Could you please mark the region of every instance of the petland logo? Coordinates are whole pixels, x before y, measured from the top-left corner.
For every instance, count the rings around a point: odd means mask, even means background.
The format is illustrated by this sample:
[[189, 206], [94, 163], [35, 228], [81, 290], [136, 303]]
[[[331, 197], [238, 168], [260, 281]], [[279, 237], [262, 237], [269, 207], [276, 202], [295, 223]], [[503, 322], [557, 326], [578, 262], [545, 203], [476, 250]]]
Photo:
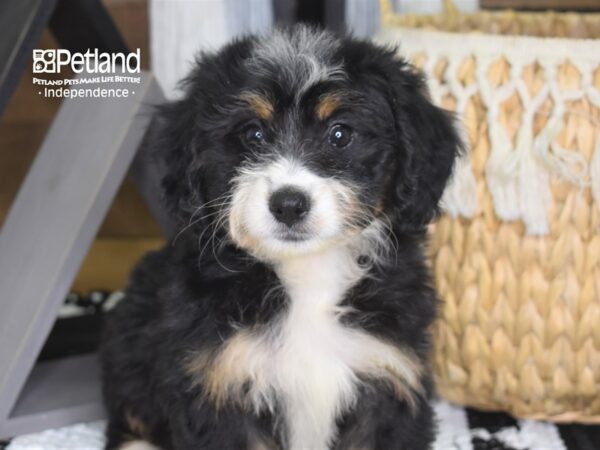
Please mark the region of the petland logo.
[[104, 52], [100, 53], [98, 49], [88, 50], [84, 53], [78, 52], [71, 52], [65, 49], [53, 49], [49, 50], [37, 49], [33, 49], [33, 73], [48, 73], [52, 74], [61, 73], [62, 67], [69, 67], [74, 73], [78, 74], [84, 72], [91, 74], [103, 74], [120, 72], [123, 73], [140, 73], [140, 49], [138, 48], [135, 52], [131, 52], [127, 55], [123, 53], [112, 53]]
[[[135, 94], [135, 89], [140, 85], [142, 77], [140, 65], [140, 49], [129, 53], [117, 53], [99, 52], [98, 49], [81, 52], [71, 52], [65, 49], [53, 49], [49, 50], [33, 49], [33, 71], [35, 75], [42, 74], [52, 74], [59, 75], [50, 77], [36, 76], [32, 77], [32, 84], [38, 88], [38, 94], [46, 98], [68, 98], [72, 99], [95, 98], [126, 98]], [[65, 71], [64, 76], [60, 76], [62, 69], [70, 69]]]

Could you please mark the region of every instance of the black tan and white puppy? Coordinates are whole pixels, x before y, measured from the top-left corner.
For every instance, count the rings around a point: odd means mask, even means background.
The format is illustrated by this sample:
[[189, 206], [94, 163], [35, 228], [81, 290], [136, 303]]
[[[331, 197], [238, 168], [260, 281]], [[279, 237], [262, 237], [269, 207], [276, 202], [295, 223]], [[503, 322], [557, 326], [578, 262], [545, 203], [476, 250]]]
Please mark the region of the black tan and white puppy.
[[164, 248], [145, 257], [134, 272], [125, 296], [108, 320], [102, 353], [104, 393], [109, 416], [107, 449], [248, 450], [420, 450], [429, 448], [434, 434], [434, 418], [428, 399], [432, 387], [427, 360], [430, 347], [429, 329], [438, 306], [423, 253], [426, 225], [433, 219], [460, 145], [450, 116], [429, 101], [423, 78], [392, 49], [303, 27], [266, 36], [240, 39], [213, 54], [203, 55], [184, 83], [185, 97], [162, 108], [154, 144], [167, 170], [163, 182], [166, 201], [181, 230]]

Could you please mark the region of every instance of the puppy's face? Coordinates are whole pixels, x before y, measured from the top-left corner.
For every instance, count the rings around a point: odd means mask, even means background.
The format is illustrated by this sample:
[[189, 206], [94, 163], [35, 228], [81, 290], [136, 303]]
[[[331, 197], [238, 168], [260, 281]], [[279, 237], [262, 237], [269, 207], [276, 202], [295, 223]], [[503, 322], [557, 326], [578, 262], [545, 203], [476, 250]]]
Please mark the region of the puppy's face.
[[278, 32], [268, 37], [247, 39], [230, 45], [217, 54], [204, 57], [187, 81], [186, 97], [165, 110], [166, 125], [162, 143], [169, 173], [165, 179], [167, 198], [182, 224], [198, 222], [198, 230], [210, 228], [213, 235], [223, 232], [224, 237], [260, 259], [275, 260], [357, 241], [369, 233], [379, 233], [385, 228], [401, 231], [420, 231], [434, 214], [457, 151], [458, 141], [448, 117], [426, 99], [422, 81], [406, 63], [396, 57], [393, 52], [365, 42], [337, 39], [328, 34], [304, 28], [297, 28], [290, 32]]

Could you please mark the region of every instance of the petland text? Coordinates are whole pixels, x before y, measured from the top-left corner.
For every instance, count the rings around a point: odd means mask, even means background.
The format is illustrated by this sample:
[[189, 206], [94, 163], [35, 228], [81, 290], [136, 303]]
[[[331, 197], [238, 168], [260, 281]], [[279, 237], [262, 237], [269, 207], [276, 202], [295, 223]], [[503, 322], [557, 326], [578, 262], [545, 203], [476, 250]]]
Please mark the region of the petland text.
[[96, 49], [92, 50], [88, 49], [85, 53], [77, 52], [72, 52], [66, 49], [33, 49], [33, 73], [61, 73], [62, 68], [69, 67], [74, 73], [78, 74], [84, 72], [91, 74], [100, 74], [120, 72], [123, 73], [140, 73], [140, 49], [138, 48], [135, 52], [131, 52], [127, 55], [121, 52], [114, 53], [100, 52]]

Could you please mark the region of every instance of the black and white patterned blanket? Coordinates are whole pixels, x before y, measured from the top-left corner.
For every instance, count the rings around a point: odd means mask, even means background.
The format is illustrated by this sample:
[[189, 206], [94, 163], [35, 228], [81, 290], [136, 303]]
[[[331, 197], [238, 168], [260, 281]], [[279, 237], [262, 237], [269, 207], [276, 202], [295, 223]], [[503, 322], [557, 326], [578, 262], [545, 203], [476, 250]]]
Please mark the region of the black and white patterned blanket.
[[[438, 435], [432, 450], [600, 450], [600, 426], [568, 425], [557, 425], [533, 420], [516, 420], [507, 415], [499, 413], [486, 413], [454, 406], [444, 402], [437, 402], [435, 406], [438, 418]], [[6, 450], [101, 450], [104, 442], [103, 434], [104, 422], [86, 423], [24, 436], [17, 437], [7, 444]]]
[[517, 420], [506, 414], [500, 413], [489, 413], [453, 406], [446, 403], [439, 403], [436, 408], [438, 414], [440, 426], [435, 450], [449, 449], [464, 450], [600, 450], [600, 426], [570, 425], [559, 425], [533, 420]]

